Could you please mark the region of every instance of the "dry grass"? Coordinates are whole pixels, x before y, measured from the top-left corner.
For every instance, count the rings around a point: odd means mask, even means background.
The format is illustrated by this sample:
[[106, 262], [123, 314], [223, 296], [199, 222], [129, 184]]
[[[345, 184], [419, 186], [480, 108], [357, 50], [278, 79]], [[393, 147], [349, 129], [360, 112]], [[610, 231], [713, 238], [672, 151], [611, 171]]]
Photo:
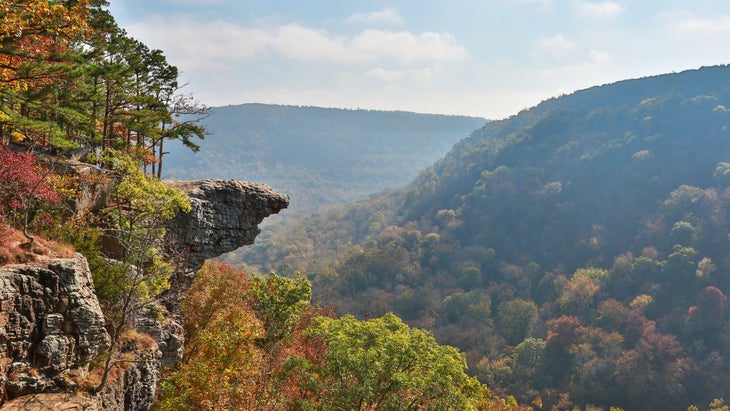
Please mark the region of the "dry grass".
[[73, 246], [37, 237], [31, 245], [21, 231], [5, 226], [0, 226], [0, 265], [13, 264], [22, 264], [42, 261], [48, 258], [72, 258], [75, 254], [75, 250]]
[[157, 341], [151, 336], [137, 331], [132, 329], [133, 330], [127, 330], [122, 334], [120, 344], [126, 348], [134, 351], [157, 350]]
[[12, 400], [3, 404], [2, 409], [12, 411], [18, 410], [27, 411], [69, 410], [79, 410], [96, 409], [96, 403], [91, 397], [86, 394], [52, 393], [37, 393], [23, 396]]

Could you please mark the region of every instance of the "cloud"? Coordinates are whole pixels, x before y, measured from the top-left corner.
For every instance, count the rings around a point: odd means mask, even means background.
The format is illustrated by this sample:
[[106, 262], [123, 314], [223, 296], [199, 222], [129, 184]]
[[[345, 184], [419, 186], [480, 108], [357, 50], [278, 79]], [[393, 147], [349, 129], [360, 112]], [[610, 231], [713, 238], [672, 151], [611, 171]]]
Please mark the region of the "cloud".
[[597, 66], [603, 66], [607, 65], [612, 61], [610, 52], [599, 50], [591, 50], [588, 54], [588, 60], [590, 65]]
[[300, 61], [346, 64], [376, 64], [380, 62], [394, 62], [404, 64], [419, 62], [440, 62], [460, 59], [467, 55], [466, 51], [449, 33], [394, 31], [368, 29], [351, 36], [334, 35], [326, 31], [309, 28], [294, 24], [269, 27], [247, 28], [223, 21], [200, 22], [189, 16], [157, 17], [152, 21], [146, 21], [127, 28], [130, 33], [152, 47], [162, 49], [173, 63], [186, 68], [231, 68], [243, 62], [261, 58], [276, 57]]
[[466, 56], [467, 52], [462, 46], [458, 45], [454, 37], [447, 33], [426, 32], [418, 34], [405, 31], [398, 32], [375, 30], [369, 29], [358, 34], [347, 43], [347, 49], [358, 57], [373, 61], [388, 59], [407, 63], [415, 61], [447, 61], [460, 59]]
[[598, 20], [613, 20], [625, 11], [625, 7], [613, 1], [591, 2], [579, 1], [577, 2], [579, 14], [587, 18]]
[[387, 70], [380, 67], [376, 67], [366, 72], [366, 77], [368, 77], [387, 82], [394, 82], [402, 80], [405, 76], [404, 72], [400, 70]]
[[685, 17], [675, 25], [676, 29], [680, 31], [696, 34], [711, 34], [726, 33], [730, 32], [730, 16], [722, 14], [711, 18], [702, 18], [691, 15]]
[[405, 80], [430, 81], [433, 75], [432, 70], [427, 68], [411, 70], [385, 69], [381, 67], [375, 67], [365, 73], [365, 77], [377, 80], [381, 82], [399, 82]]
[[296, 24], [291, 24], [284, 26], [280, 26], [269, 31], [261, 31], [261, 37], [265, 39], [266, 49], [287, 58], [304, 61], [326, 61], [349, 60], [351, 52], [347, 49], [344, 38], [331, 37], [326, 31], [305, 28]]
[[370, 29], [361, 32], [352, 37], [332, 36], [328, 32], [306, 28], [293, 24], [276, 28], [271, 34], [267, 47], [284, 57], [304, 61], [326, 61], [347, 64], [369, 64], [384, 61], [393, 61], [401, 63], [447, 61], [462, 58], [466, 53], [465, 49], [457, 44], [454, 38], [450, 34], [428, 32], [417, 34], [405, 31], [396, 32]]
[[555, 58], [563, 58], [573, 53], [576, 47], [573, 41], [567, 38], [562, 33], [558, 33], [550, 37], [543, 38], [538, 42], [536, 52], [540, 55], [546, 55]]
[[356, 13], [347, 18], [347, 22], [372, 24], [377, 23], [396, 24], [400, 24], [404, 21], [396, 9], [389, 7], [379, 11], [366, 13]]
[[[602, 50], [589, 50], [582, 58], [578, 59], [574, 62], [560, 66], [552, 66], [538, 70], [542, 77], [547, 80], [552, 80], [560, 78], [566, 78], [575, 80], [582, 79], [589, 82], [600, 82], [597, 79], [601, 77], [601, 73], [605, 72], [606, 68], [611, 66], [612, 60], [612, 56], [608, 51]], [[584, 84], [579, 86], [575, 86], [574, 89], [590, 86], [590, 84]]]

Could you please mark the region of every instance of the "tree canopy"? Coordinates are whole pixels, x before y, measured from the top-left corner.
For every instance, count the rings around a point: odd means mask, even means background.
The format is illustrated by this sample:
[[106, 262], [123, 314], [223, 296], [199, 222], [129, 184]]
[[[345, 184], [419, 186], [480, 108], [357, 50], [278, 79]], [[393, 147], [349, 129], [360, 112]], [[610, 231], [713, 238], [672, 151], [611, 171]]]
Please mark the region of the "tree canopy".
[[245, 263], [263, 270], [304, 273], [313, 281], [313, 300], [334, 305], [337, 311], [369, 320], [393, 311], [413, 325], [430, 330], [439, 342], [457, 347], [464, 352], [471, 370], [493, 389], [506, 389], [527, 404], [538, 394], [546, 407], [620, 406], [626, 409], [665, 408], [710, 403], [714, 397], [727, 397], [728, 380], [720, 370], [730, 363], [726, 296], [730, 287], [727, 252], [730, 247], [727, 213], [730, 199], [725, 171], [730, 160], [728, 66], [718, 66], [596, 87], [546, 101], [507, 119], [490, 122], [466, 138], [407, 187], [382, 193], [349, 207], [307, 218], [241, 253]]

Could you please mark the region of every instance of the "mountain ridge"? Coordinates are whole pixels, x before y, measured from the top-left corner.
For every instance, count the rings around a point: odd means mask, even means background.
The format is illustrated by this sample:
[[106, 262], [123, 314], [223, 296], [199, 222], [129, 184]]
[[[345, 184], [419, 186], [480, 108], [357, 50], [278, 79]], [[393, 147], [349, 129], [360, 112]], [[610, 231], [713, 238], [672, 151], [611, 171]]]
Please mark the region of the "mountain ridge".
[[407, 184], [422, 169], [448, 151], [453, 144], [487, 121], [476, 117], [423, 114], [400, 111], [357, 110], [261, 104], [253, 103], [212, 108], [209, 117], [202, 121], [210, 133], [202, 143], [200, 153], [192, 153], [180, 144], [168, 144], [163, 173], [165, 178], [195, 179], [200, 178], [234, 178], [263, 181], [292, 197], [291, 212], [311, 210], [321, 206], [344, 203], [364, 198], [368, 194], [387, 188]]
[[507, 390], [528, 403], [538, 392], [547, 408], [567, 400], [573, 405], [618, 406], [630, 410], [682, 408], [730, 396], [728, 380], [720, 370], [730, 364], [730, 330], [727, 294], [730, 290], [730, 185], [730, 66], [716, 66], [599, 86], [546, 101], [507, 119], [490, 122], [466, 138], [404, 188], [374, 195], [367, 201], [311, 218], [281, 234], [261, 238], [261, 243], [237, 256], [251, 266], [287, 273], [303, 272], [313, 281], [316, 300], [367, 319], [392, 311], [414, 325], [430, 329], [441, 343], [457, 346], [466, 353], [472, 371], [491, 387]]

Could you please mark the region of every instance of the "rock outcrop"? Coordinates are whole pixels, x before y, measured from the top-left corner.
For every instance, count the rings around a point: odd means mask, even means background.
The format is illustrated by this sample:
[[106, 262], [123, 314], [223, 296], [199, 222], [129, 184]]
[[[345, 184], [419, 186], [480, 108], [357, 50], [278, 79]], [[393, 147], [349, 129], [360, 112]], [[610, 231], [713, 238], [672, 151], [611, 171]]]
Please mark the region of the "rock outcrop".
[[[88, 265], [84, 257], [77, 253], [76, 258], [52, 259], [45, 263], [0, 266], [0, 402], [7, 401], [4, 405], [13, 409], [81, 409], [145, 410], [151, 407], [161, 368], [181, 359], [184, 340], [178, 308], [180, 300], [203, 261], [252, 243], [260, 232], [258, 225], [266, 217], [288, 206], [289, 198], [265, 185], [232, 180], [166, 181], [167, 185], [180, 189], [190, 197], [193, 210], [178, 215], [167, 224], [166, 248], [169, 256], [182, 262], [171, 281], [172, 288], [157, 300], [168, 309], [167, 316], [142, 312], [134, 320], [138, 337], [122, 343], [120, 349], [126, 358], [131, 358], [97, 395], [72, 395], [79, 387], [76, 381], [85, 379], [88, 363], [97, 358], [109, 348], [111, 339], [105, 328], [105, 320], [97, 299]], [[88, 185], [87, 190], [75, 205], [75, 209], [93, 212], [104, 207], [109, 189], [105, 178], [102, 183]]]
[[255, 238], [260, 232], [258, 225], [267, 217], [287, 207], [289, 203], [289, 197], [275, 191], [268, 185], [234, 180], [215, 180], [210, 179], [190, 181], [164, 180], [165, 184], [180, 190], [190, 197], [192, 208], [190, 212], [179, 214], [167, 224], [166, 253], [180, 264], [171, 281], [171, 288], [157, 299], [168, 310], [168, 314], [163, 320], [146, 315], [138, 321], [137, 330], [153, 337], [158, 343], [162, 356], [160, 360], [164, 367], [181, 360], [184, 344], [184, 339], [179, 312], [179, 304], [185, 292], [194, 279], [194, 274], [202, 265], [205, 260], [216, 257], [245, 245], [253, 244]]
[[187, 213], [181, 213], [168, 223], [168, 239], [173, 251], [184, 257], [187, 267], [191, 271], [196, 271], [206, 259], [213, 258], [246, 245], [253, 244], [255, 238], [260, 232], [258, 226], [264, 218], [277, 213], [289, 205], [289, 197], [275, 191], [267, 185], [234, 180], [206, 180], [188, 181], [164, 180], [167, 185], [181, 190], [191, 198], [192, 210]]
[[75, 213], [96, 213], [107, 206], [112, 196], [113, 189], [117, 181], [111, 174], [94, 165], [73, 160], [64, 160], [56, 162], [47, 161], [59, 174], [72, 176], [78, 185], [77, 196], [72, 200], [67, 203], [70, 212]]
[[110, 337], [105, 328], [105, 320], [97, 299], [88, 265], [84, 257], [77, 253], [75, 258], [52, 259], [45, 263], [0, 267], [0, 387], [3, 398], [12, 398], [30, 393], [59, 391], [70, 388], [69, 373], [83, 370], [89, 362], [104, 352], [110, 346]]

